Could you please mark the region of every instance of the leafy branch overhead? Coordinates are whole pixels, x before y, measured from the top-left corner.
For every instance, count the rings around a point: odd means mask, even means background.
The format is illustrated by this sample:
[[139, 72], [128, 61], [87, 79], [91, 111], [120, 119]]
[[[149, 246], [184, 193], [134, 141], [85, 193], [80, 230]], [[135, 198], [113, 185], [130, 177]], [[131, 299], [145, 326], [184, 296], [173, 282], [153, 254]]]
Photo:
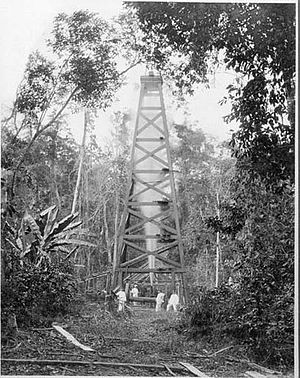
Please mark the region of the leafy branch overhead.
[[43, 114], [51, 105], [55, 104], [59, 107], [63, 106], [72, 93], [72, 102], [87, 107], [99, 107], [103, 108], [109, 105], [115, 92], [121, 84], [120, 73], [117, 69], [115, 60], [118, 55], [117, 40], [113, 39], [114, 31], [109, 24], [92, 13], [85, 11], [78, 11], [70, 16], [60, 13], [55, 19], [51, 38], [48, 41], [48, 46], [52, 51], [52, 56], [46, 58], [38, 52], [33, 53], [29, 59], [25, 74], [25, 79], [20, 87], [17, 99], [17, 110], [23, 113], [35, 114], [39, 113], [42, 121], [45, 115]]
[[[131, 57], [124, 62], [120, 62], [121, 51], [124, 55], [127, 50], [134, 46], [135, 42], [128, 30], [121, 33], [120, 28], [115, 27], [95, 14], [88, 11], [76, 11], [72, 15], [60, 14], [55, 18], [52, 34], [47, 43], [48, 51], [43, 55], [38, 51], [31, 54], [28, 61], [23, 80], [19, 87], [11, 116], [6, 119], [6, 123], [14, 119], [17, 132], [16, 136], [21, 135], [26, 138], [28, 142], [14, 170], [18, 171], [30, 149], [37, 139], [48, 129], [58, 124], [67, 108], [76, 111], [79, 107], [105, 109], [111, 104], [116, 93], [122, 84], [124, 74], [140, 62], [138, 54], [127, 54]], [[15, 183], [15, 175], [13, 176], [12, 190]]]
[[197, 88], [194, 84], [207, 82], [208, 74], [217, 70], [222, 63], [228, 70], [233, 70], [240, 76], [236, 83], [228, 87], [228, 94], [223, 101], [231, 101], [232, 109], [225, 121], [237, 121], [240, 126], [238, 130], [232, 137], [232, 145], [235, 156], [251, 165], [252, 169], [267, 181], [273, 183], [279, 179], [284, 181], [288, 178], [293, 178], [295, 127], [295, 25], [295, 4], [257, 3], [253, 4], [235, 3], [220, 3], [216, 4], [164, 2], [159, 3], [139, 2], [127, 2], [128, 7], [134, 9], [141, 29], [144, 33], [145, 54], [152, 58], [157, 68], [176, 85], [179, 93], [194, 92]]

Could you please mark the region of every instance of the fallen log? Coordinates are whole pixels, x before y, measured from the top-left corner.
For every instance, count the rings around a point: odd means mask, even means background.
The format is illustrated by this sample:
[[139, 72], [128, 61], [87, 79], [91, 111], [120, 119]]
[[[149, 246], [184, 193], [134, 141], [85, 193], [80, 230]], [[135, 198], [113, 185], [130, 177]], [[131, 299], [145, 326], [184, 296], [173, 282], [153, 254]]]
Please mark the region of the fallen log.
[[[165, 366], [163, 364], [157, 365], [159, 364], [147, 364], [127, 363], [111, 362], [89, 361], [83, 361], [61, 360], [45, 360], [39, 359], [41, 360], [35, 359], [17, 359], [2, 358], [0, 362], [22, 363], [27, 364], [27, 363], [31, 364], [44, 364], [49, 365], [53, 364], [55, 365], [59, 364], [74, 365], [92, 365], [99, 366], [122, 367], [129, 367], [131, 366], [137, 368], [144, 369], [142, 368], [148, 369], [165, 370]], [[187, 370], [182, 366], [170, 366], [169, 364], [169, 368], [173, 371], [180, 371]]]
[[157, 302], [156, 301], [156, 297], [134, 297], [130, 296], [128, 299], [129, 301], [134, 302], [153, 303]]

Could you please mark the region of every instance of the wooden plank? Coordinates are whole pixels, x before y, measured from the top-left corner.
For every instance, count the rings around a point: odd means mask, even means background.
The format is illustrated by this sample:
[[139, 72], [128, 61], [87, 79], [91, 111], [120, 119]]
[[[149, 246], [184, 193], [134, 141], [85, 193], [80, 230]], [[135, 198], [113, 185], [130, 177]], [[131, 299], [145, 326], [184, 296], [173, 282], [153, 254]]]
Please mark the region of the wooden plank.
[[[127, 235], [125, 234], [123, 237], [124, 240], [143, 240], [154, 239], [158, 240], [162, 239], [162, 236], [160, 235], [141, 235], [137, 234]], [[169, 242], [173, 241], [177, 239], [177, 236], [176, 236], [172, 234], [168, 239]]]
[[158, 206], [160, 205], [156, 202], [158, 201], [145, 202], [147, 201], [130, 201], [132, 202], [128, 202], [128, 206]]
[[142, 274], [149, 273], [170, 273], [173, 271], [175, 271], [175, 273], [186, 273], [186, 269], [179, 268], [175, 268], [175, 269], [172, 267], [168, 268], [165, 267], [161, 268], [147, 268], [143, 269], [139, 268], [118, 268], [117, 271], [119, 271], [127, 273], [138, 273]]
[[200, 371], [195, 367], [189, 363], [183, 362], [178, 362], [188, 370], [194, 374], [195, 376], [203, 378], [209, 378], [209, 376], [208, 376], [204, 373]]
[[166, 138], [162, 137], [155, 138], [147, 137], [138, 137], [134, 140], [137, 142], [161, 142]]
[[156, 107], [158, 106], [149, 106], [145, 107], [145, 106], [141, 108], [142, 112], [144, 110], [160, 110], [163, 108], [160, 106]]
[[72, 335], [61, 327], [53, 324], [53, 328], [55, 329], [65, 337], [72, 343], [76, 346], [77, 346], [83, 350], [88, 351], [94, 351], [94, 349], [93, 349], [88, 346], [86, 346], [82, 344]]
[[[155, 303], [156, 301], [156, 297], [129, 297], [128, 300], [134, 302], [151, 303]], [[130, 342], [132, 341], [131, 339]]]
[[158, 97], [159, 93], [158, 95], [158, 92], [153, 93], [147, 92], [146, 92], [144, 96], [145, 97]]
[[134, 168], [133, 173], [143, 174], [147, 173], [154, 174], [165, 173], [163, 174], [170, 172], [168, 171], [166, 172], [162, 171], [162, 169], [135, 169]]

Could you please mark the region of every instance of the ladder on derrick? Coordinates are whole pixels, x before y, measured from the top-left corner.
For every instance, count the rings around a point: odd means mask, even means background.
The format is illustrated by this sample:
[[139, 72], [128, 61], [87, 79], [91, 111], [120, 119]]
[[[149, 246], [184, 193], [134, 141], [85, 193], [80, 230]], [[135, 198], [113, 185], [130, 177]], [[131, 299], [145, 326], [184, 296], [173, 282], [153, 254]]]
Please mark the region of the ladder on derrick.
[[156, 76], [151, 73], [147, 76], [142, 76], [140, 94], [131, 156], [129, 184], [118, 247], [118, 255], [114, 262], [113, 275], [115, 285], [122, 285], [126, 282], [149, 282], [152, 287], [162, 282], [171, 282], [174, 291], [177, 286], [180, 297], [186, 299], [184, 255], [179, 223], [179, 218], [176, 200], [174, 174], [171, 163], [169, 139], [162, 89], [162, 76]]

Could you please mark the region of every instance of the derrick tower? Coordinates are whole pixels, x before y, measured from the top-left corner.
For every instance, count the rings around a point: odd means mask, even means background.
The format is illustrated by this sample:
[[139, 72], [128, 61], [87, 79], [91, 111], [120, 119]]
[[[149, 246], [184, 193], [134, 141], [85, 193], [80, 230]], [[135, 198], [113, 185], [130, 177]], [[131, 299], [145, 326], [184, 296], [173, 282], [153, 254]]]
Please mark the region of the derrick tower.
[[170, 283], [173, 289], [177, 288], [181, 297], [185, 298], [184, 261], [183, 248], [180, 231], [178, 211], [176, 201], [174, 174], [171, 163], [169, 139], [162, 89], [162, 78], [150, 72], [148, 76], [142, 76], [139, 101], [132, 147], [129, 184], [118, 247], [118, 255], [115, 262], [114, 270], [115, 284], [122, 284], [126, 281], [135, 282], [147, 282], [152, 286], [158, 286], [163, 283]]

